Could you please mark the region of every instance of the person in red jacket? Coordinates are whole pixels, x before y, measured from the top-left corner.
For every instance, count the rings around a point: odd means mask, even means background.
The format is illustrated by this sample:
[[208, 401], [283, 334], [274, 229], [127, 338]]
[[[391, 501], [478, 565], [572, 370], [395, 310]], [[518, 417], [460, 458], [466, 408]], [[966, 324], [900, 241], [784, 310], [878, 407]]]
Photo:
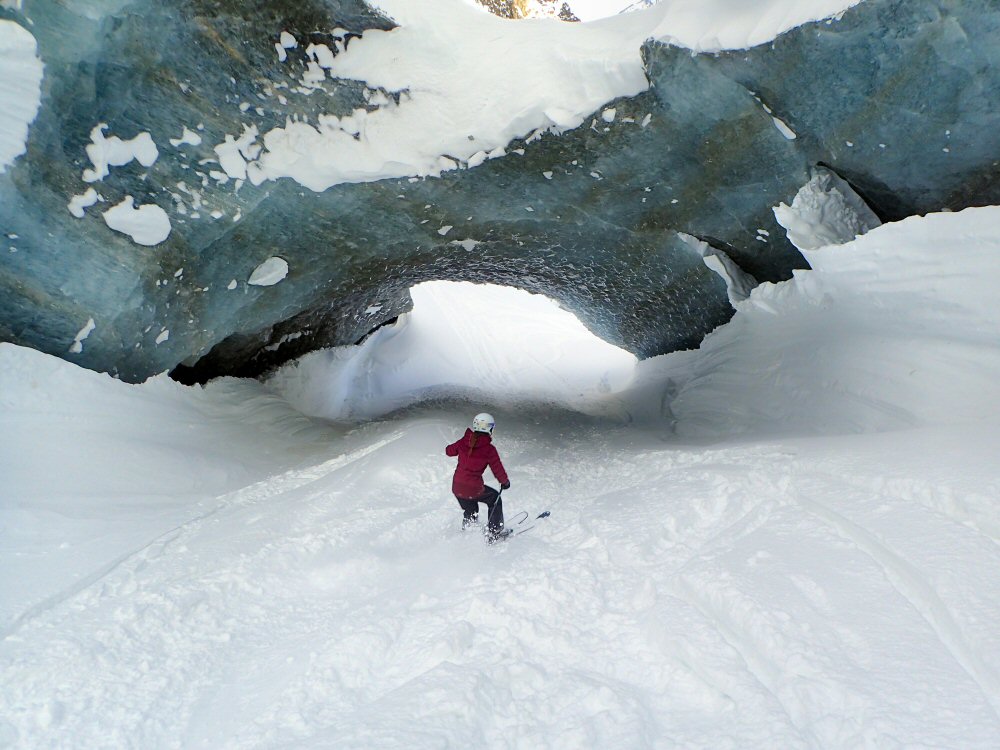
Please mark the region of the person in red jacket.
[[488, 465], [503, 491], [510, 487], [508, 475], [492, 442], [492, 433], [496, 423], [493, 417], [486, 413], [480, 413], [473, 419], [471, 429], [466, 429], [464, 436], [445, 448], [445, 455], [459, 458], [452, 484], [452, 490], [464, 512], [463, 530], [478, 521], [479, 503], [484, 503], [488, 509], [488, 540], [493, 541], [504, 531], [504, 520], [500, 493], [494, 488], [484, 484], [483, 473]]

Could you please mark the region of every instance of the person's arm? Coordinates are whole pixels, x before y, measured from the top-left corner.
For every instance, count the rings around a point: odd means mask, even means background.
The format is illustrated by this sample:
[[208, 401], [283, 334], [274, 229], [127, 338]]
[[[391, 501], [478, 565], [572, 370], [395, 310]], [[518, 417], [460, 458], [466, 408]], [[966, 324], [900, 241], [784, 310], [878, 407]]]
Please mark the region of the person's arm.
[[501, 485], [502, 490], [508, 489], [510, 486], [509, 478], [496, 449], [490, 446], [492, 448], [488, 463], [492, 472]]
[[459, 446], [461, 439], [445, 447], [445, 454], [448, 456], [454, 457], [458, 455]]

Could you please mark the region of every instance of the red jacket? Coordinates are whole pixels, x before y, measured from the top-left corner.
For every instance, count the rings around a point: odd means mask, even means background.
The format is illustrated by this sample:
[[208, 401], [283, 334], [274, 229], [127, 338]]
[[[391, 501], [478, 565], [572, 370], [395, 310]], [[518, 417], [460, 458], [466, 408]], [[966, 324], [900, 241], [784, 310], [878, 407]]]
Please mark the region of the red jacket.
[[[475, 433], [470, 429], [466, 429], [464, 436], [444, 449], [447, 456], [458, 456], [458, 463], [453, 480], [452, 489], [456, 497], [463, 499], [475, 499], [483, 494], [485, 487], [482, 476], [488, 465], [493, 474], [502, 485], [508, 483], [508, 476], [489, 435], [485, 433]], [[471, 446], [475, 436], [475, 446]]]

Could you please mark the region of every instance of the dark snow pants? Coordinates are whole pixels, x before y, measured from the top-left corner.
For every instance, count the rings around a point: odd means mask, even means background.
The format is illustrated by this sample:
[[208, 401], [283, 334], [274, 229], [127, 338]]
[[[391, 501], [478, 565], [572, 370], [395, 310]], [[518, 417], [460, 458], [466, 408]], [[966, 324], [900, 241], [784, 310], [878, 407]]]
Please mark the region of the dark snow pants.
[[486, 486], [483, 493], [478, 498], [470, 499], [456, 498], [464, 512], [463, 528], [474, 522], [478, 519], [479, 503], [485, 504], [488, 509], [488, 531], [494, 535], [504, 528], [504, 517], [500, 495], [496, 489]]

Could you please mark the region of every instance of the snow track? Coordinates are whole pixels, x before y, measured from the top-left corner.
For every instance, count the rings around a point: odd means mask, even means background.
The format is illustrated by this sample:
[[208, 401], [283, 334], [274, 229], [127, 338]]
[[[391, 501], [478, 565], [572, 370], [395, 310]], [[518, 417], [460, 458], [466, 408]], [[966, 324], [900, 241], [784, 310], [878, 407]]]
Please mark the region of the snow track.
[[[399, 419], [358, 429], [344, 439], [342, 455], [221, 496], [213, 506], [34, 611], [0, 642], [4, 744], [14, 747], [279, 747], [397, 748], [470, 745], [504, 748], [639, 747], [797, 747], [987, 746], [1000, 730], [994, 707], [998, 641], [989, 631], [1000, 607], [962, 580], [973, 561], [1000, 563], [1000, 548], [980, 532], [922, 504], [914, 521], [910, 498], [890, 482], [871, 498], [855, 488], [831, 505], [845, 486], [836, 479], [843, 446], [836, 438], [794, 447], [778, 443], [710, 448], [665, 443], [657, 436], [555, 412], [522, 420], [501, 413], [497, 440], [516, 482], [506, 499], [508, 514], [552, 508], [553, 515], [530, 534], [495, 549], [458, 530], [459, 510], [447, 493], [449, 463], [439, 450], [453, 435], [458, 414], [413, 412]], [[899, 454], [899, 437], [866, 438], [872, 463], [923, 464], [923, 492], [963, 497], [954, 483], [938, 481], [932, 455], [912, 456], [919, 434]], [[947, 556], [916, 561], [879, 529], [904, 510], [916, 545], [928, 534], [945, 534]], [[879, 476], [856, 467], [850, 482], [859, 489]], [[985, 467], [968, 458], [971, 473]]]
[[964, 636], [953, 614], [940, 596], [916, 567], [896, 554], [882, 543], [870, 532], [841, 515], [818, 503], [809, 501], [801, 501], [806, 510], [821, 518], [873, 559], [883, 570], [886, 577], [897, 591], [913, 605], [927, 621], [943, 644], [980, 687], [996, 714], [1000, 719], [1000, 681], [994, 669], [977, 655], [983, 649], [974, 647]]

